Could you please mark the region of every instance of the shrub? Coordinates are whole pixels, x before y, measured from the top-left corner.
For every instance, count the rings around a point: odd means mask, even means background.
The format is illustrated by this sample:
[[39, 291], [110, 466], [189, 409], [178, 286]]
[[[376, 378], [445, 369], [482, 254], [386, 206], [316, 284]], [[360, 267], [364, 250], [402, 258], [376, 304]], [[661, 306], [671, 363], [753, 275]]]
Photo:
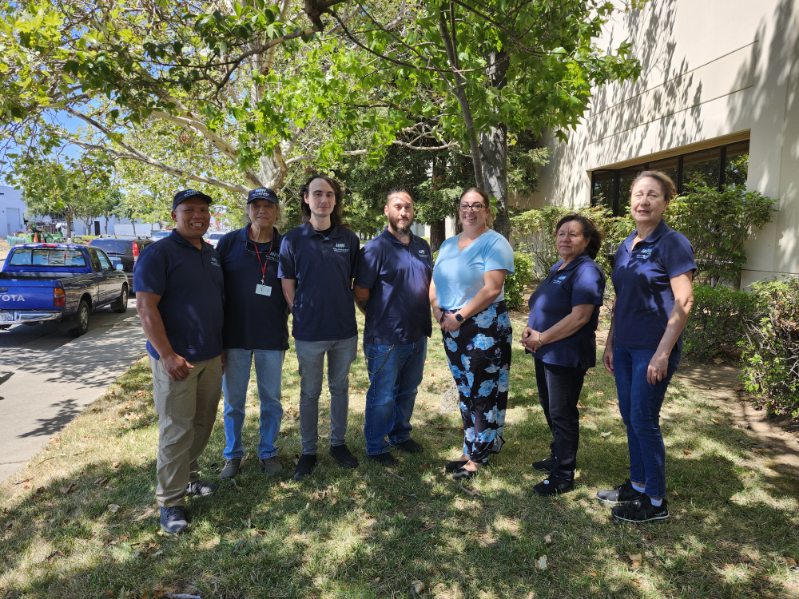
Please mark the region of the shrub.
[[799, 277], [781, 280], [755, 283], [752, 287], [757, 303], [757, 314], [746, 322], [746, 332], [742, 345], [743, 380], [746, 391], [753, 395], [756, 404], [767, 409], [770, 414], [790, 415], [794, 419], [799, 418]]
[[523, 252], [517, 252], [514, 252], [514, 273], [508, 275], [505, 281], [504, 288], [505, 300], [509, 309], [516, 310], [521, 309], [524, 305], [524, 295], [525, 287], [530, 283], [531, 279], [532, 261], [529, 255]]
[[686, 193], [674, 199], [671, 203], [665, 217], [670, 226], [684, 234], [691, 242], [694, 248], [697, 265], [697, 280], [715, 286], [721, 281], [737, 286], [740, 278], [740, 272], [746, 261], [745, 241], [771, 219], [774, 200], [754, 191], [747, 191], [743, 186], [731, 185], [721, 190], [704, 186], [694, 186]]
[[712, 287], [708, 285], [699, 284], [694, 287], [694, 304], [683, 337], [683, 352], [686, 357], [705, 362], [716, 358], [735, 359], [740, 355], [740, 344], [745, 335], [745, 322], [752, 319], [755, 313], [756, 297], [752, 294], [723, 287]]

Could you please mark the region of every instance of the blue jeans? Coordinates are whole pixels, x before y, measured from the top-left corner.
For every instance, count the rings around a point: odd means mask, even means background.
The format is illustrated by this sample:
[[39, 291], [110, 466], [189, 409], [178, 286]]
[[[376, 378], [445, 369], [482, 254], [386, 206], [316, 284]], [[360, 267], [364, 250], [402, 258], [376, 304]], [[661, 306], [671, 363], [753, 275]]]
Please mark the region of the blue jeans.
[[675, 347], [670, 356], [668, 366], [667, 375], [664, 380], [654, 385], [649, 384], [646, 379], [647, 367], [654, 354], [655, 349], [633, 349], [616, 346], [614, 350], [614, 369], [620, 412], [627, 431], [630, 466], [630, 481], [645, 485], [645, 493], [651, 497], [665, 498], [666, 490], [665, 465], [665, 448], [659, 424], [659, 414], [671, 377], [676, 370], [680, 359], [680, 351]]
[[350, 367], [357, 354], [357, 335], [347, 339], [326, 341], [309, 341], [295, 340], [295, 349], [299, 367], [300, 381], [300, 429], [303, 454], [315, 455], [317, 451], [319, 399], [322, 391], [324, 360], [327, 355], [328, 379], [328, 386], [331, 398], [330, 411], [330, 446], [334, 447], [345, 444], [345, 437], [347, 426], [349, 394], [349, 375]]
[[400, 345], [364, 344], [364, 351], [367, 362], [370, 385], [366, 397], [364, 434], [366, 442], [366, 455], [376, 455], [387, 452], [390, 444], [396, 445], [409, 439], [412, 428], [410, 421], [413, 412], [418, 386], [422, 380], [427, 348], [427, 339], [423, 337], [419, 341]]
[[254, 357], [257, 386], [260, 403], [260, 440], [258, 448], [258, 457], [263, 459], [274, 457], [278, 452], [275, 443], [280, 427], [283, 411], [280, 400], [282, 368], [285, 352], [278, 350], [255, 350], [233, 348], [225, 350], [226, 359], [223, 380], [224, 404], [224, 426], [226, 445], [223, 454], [225, 459], [242, 458], [244, 454], [242, 439], [242, 430], [244, 421], [246, 398], [252, 363]]

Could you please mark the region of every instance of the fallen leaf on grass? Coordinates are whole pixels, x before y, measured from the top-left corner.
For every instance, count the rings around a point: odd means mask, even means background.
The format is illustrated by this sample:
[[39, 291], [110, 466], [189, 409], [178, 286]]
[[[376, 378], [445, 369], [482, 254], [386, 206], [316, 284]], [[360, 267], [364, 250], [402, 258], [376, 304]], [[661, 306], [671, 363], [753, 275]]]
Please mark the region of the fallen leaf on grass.
[[5, 530], [9, 530], [13, 527], [13, 523], [11, 522], [7, 522], [5, 526]]
[[108, 477], [103, 477], [94, 480], [93, 483], [96, 486], [104, 486], [108, 483], [109, 479]]
[[413, 595], [421, 595], [426, 590], [426, 586], [423, 581], [418, 580], [414, 580], [411, 584], [411, 591]]
[[120, 462], [114, 462], [113, 461], [112, 466], [114, 469], [118, 469], [120, 466], [121, 465]]
[[57, 550], [49, 554], [46, 558], [47, 561], [51, 561], [50, 560], [55, 558], [64, 557], [64, 555], [61, 551]]
[[70, 494], [74, 491], [76, 487], [75, 483], [70, 483], [68, 486], [60, 488], [60, 492], [64, 495]]
[[628, 554], [628, 558], [631, 566], [634, 570], [640, 568], [643, 558], [643, 554]]
[[544, 536], [544, 543], [550, 546], [553, 542], [553, 534], [555, 533], [549, 533]]
[[797, 560], [791, 557], [785, 557], [785, 561], [787, 566], [791, 568], [793, 568], [797, 567]]
[[547, 555], [543, 555], [535, 561], [535, 566], [537, 570], [543, 571], [547, 570], [548, 566], [548, 560]]
[[107, 506], [107, 510], [112, 513], [117, 513], [121, 507], [117, 504], [112, 503]]
[[690, 449], [685, 448], [684, 450], [683, 448], [683, 455], [688, 456], [692, 455], [692, 450]]
[[600, 437], [604, 439], [610, 437], [612, 433], [610, 432], [612, 431], [602, 431], [604, 432], [600, 432]]

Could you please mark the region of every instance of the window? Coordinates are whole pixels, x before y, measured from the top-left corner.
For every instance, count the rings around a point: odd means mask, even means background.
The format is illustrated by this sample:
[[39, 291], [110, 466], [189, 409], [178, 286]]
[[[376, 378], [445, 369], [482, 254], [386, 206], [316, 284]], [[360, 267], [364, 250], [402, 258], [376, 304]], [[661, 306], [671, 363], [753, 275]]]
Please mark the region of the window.
[[647, 162], [619, 169], [603, 169], [592, 172], [592, 205], [603, 205], [611, 209], [616, 216], [625, 213], [629, 204], [629, 193], [632, 182], [637, 174], [644, 170], [659, 170], [671, 177], [677, 188], [678, 193], [682, 193], [693, 185], [700, 184], [720, 188], [731, 184], [744, 185], [748, 175], [749, 141], [744, 141], [655, 161]]

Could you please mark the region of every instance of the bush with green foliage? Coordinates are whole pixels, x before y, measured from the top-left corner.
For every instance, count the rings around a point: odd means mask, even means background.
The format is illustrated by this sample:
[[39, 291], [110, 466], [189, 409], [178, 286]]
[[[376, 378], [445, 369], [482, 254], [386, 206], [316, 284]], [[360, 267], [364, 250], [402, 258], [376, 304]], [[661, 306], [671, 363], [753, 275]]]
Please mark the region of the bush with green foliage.
[[514, 273], [508, 274], [505, 280], [504, 291], [506, 303], [509, 309], [516, 310], [521, 309], [524, 305], [524, 294], [526, 286], [530, 284], [531, 278], [532, 261], [530, 257], [527, 253], [516, 251], [514, 254]]
[[726, 287], [713, 287], [703, 284], [696, 284], [694, 288], [694, 303], [683, 336], [683, 352], [686, 357], [705, 362], [718, 358], [729, 359], [737, 359], [740, 354], [739, 345], [745, 334], [745, 323], [753, 318], [757, 302], [754, 295], [743, 291], [739, 291]]
[[665, 216], [669, 225], [686, 236], [693, 245], [698, 267], [695, 280], [715, 286], [720, 282], [725, 282], [737, 287], [740, 280], [740, 272], [746, 261], [745, 243], [759, 229], [771, 219], [774, 200], [756, 191], [748, 191], [744, 186], [730, 185], [721, 190], [696, 184], [688, 192], [674, 199], [670, 204]]
[[757, 304], [756, 315], [747, 321], [745, 337], [741, 344], [743, 369], [742, 376], [746, 391], [753, 395], [755, 403], [767, 409], [770, 414], [788, 415], [799, 420], [799, 277], [780, 280], [759, 282], [751, 285]]

